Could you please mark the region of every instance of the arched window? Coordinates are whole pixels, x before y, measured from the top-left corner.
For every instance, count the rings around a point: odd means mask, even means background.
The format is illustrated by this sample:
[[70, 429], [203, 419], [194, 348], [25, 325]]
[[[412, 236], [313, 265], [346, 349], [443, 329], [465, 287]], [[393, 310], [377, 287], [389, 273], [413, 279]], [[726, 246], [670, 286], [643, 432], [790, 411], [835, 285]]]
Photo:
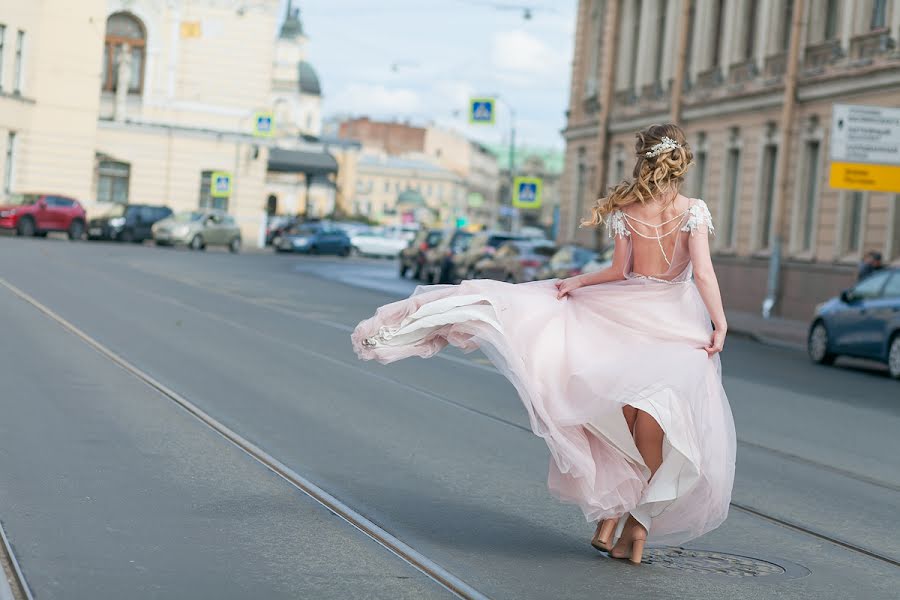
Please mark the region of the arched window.
[[130, 61], [128, 84], [128, 93], [141, 94], [144, 73], [146, 42], [146, 34], [142, 23], [130, 13], [120, 12], [112, 15], [107, 20], [102, 79], [102, 90], [107, 91], [114, 91], [118, 84], [118, 74], [120, 61], [124, 58], [123, 49], [127, 47]]

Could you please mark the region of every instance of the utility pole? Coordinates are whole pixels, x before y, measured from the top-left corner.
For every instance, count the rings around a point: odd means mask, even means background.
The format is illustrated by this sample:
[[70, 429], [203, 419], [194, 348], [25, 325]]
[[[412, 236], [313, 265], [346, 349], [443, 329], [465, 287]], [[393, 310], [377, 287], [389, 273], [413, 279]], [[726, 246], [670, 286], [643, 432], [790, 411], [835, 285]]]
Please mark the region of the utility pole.
[[768, 319], [777, 301], [780, 291], [780, 272], [782, 248], [785, 236], [783, 235], [784, 209], [787, 205], [786, 198], [791, 180], [788, 176], [791, 153], [791, 129], [796, 103], [797, 74], [804, 13], [804, 0], [794, 0], [790, 41], [788, 52], [786, 58], [786, 71], [784, 77], [784, 88], [780, 126], [780, 140], [778, 156], [776, 195], [773, 201], [772, 221], [770, 233], [770, 259], [767, 294], [762, 306], [762, 315]]

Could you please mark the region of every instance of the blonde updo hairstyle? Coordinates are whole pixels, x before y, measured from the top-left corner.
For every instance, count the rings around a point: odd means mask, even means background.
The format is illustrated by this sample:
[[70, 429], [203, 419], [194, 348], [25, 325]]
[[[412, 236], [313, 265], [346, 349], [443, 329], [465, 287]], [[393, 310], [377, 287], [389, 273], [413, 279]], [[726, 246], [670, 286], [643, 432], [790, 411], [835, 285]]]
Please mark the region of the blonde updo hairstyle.
[[[675, 124], [662, 124], [650, 126], [636, 133], [636, 161], [633, 171], [633, 181], [622, 181], [609, 189], [606, 196], [599, 199], [591, 210], [591, 217], [582, 221], [582, 226], [596, 226], [605, 222], [606, 217], [616, 210], [637, 202], [644, 204], [663, 194], [672, 194], [673, 200], [677, 193], [692, 162], [693, 156], [683, 131]], [[646, 153], [651, 152], [654, 145], [661, 143], [664, 136], [675, 141], [681, 147], [661, 152], [655, 156], [647, 157]]]

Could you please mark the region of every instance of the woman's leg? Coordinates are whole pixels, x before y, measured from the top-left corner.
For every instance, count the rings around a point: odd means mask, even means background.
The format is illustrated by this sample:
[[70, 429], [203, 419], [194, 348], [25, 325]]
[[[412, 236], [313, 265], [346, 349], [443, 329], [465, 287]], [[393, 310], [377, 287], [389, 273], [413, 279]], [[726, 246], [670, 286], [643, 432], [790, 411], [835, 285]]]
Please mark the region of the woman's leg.
[[652, 416], [642, 410], [637, 410], [636, 419], [633, 432], [636, 445], [645, 463], [650, 470], [652, 478], [662, 462], [662, 445], [664, 434], [663, 430]]
[[630, 432], [634, 437], [636, 417], [637, 418], [638, 409], [633, 406], [629, 405], [625, 405], [623, 408], [623, 414]]
[[[651, 479], [662, 463], [662, 444], [664, 433], [662, 429], [654, 418], [644, 411], [634, 409], [636, 413], [634, 418], [633, 433], [637, 448], [651, 473]], [[622, 531], [622, 535], [609, 553], [615, 558], [622, 558], [631, 557], [632, 562], [639, 562], [647, 532], [642, 525], [635, 520], [633, 516], [629, 516]], [[625, 417], [629, 419], [628, 407], [624, 407]]]

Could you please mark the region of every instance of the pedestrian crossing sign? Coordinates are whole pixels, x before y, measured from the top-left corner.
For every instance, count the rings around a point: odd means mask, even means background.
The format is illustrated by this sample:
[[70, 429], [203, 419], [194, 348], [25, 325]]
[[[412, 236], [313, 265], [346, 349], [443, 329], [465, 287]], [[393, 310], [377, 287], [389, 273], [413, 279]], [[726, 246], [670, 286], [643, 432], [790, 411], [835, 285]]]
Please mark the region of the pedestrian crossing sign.
[[254, 129], [253, 134], [257, 137], [272, 137], [274, 133], [274, 117], [272, 113], [268, 112], [259, 112], [254, 115]]
[[211, 174], [210, 187], [210, 196], [214, 198], [226, 198], [231, 195], [232, 187], [232, 180], [230, 172], [220, 171], [216, 171]]
[[536, 209], [541, 207], [542, 199], [542, 179], [537, 177], [516, 177], [514, 181], [513, 192], [513, 207], [527, 209]]
[[496, 102], [494, 98], [472, 98], [470, 101], [469, 121], [473, 124], [482, 124], [493, 125], [495, 122], [495, 110]]

